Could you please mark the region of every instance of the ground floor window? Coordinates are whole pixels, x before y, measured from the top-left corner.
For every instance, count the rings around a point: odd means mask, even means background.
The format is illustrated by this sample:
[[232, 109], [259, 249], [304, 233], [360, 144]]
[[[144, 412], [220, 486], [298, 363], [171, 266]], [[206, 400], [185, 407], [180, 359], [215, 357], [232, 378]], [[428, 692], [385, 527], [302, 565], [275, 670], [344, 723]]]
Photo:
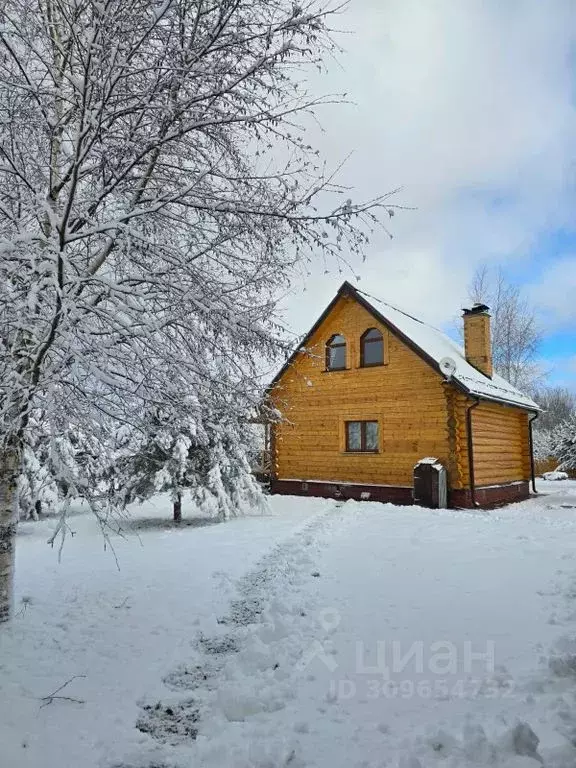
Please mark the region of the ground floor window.
[[377, 452], [379, 445], [379, 430], [377, 421], [346, 421], [346, 451], [351, 452]]

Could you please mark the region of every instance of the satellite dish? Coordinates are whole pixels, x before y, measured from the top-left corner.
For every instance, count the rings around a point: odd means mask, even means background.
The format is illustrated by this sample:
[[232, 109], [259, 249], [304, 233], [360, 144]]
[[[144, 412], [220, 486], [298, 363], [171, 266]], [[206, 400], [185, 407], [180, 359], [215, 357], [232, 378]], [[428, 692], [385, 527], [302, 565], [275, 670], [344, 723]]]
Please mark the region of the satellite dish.
[[439, 365], [441, 371], [448, 380], [453, 376], [457, 369], [456, 362], [450, 357], [445, 357], [440, 360]]

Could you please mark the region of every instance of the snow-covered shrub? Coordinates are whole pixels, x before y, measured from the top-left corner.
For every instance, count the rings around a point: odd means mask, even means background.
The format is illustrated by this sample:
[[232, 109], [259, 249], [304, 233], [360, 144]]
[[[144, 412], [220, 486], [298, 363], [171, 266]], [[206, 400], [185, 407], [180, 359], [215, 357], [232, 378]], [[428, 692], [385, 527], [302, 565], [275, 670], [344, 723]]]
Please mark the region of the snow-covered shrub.
[[563, 470], [576, 470], [576, 414], [574, 414], [564, 422], [554, 431], [552, 452], [554, 457], [558, 459], [558, 469]]
[[545, 461], [553, 456], [553, 433], [551, 430], [534, 428], [533, 435], [533, 441], [534, 457], [536, 461]]
[[148, 433], [140, 443], [134, 435], [125, 435], [119, 442], [117, 459], [109, 474], [111, 496], [125, 505], [137, 500], [143, 501], [160, 492], [168, 492], [173, 502], [175, 519], [180, 519], [182, 496], [186, 491], [203, 513], [223, 519], [240, 514], [244, 510], [264, 503], [259, 485], [251, 473], [248, 458], [254, 451], [254, 433], [247, 424], [229, 423], [224, 417], [203, 423], [191, 418], [179, 420], [174, 416], [163, 418], [157, 413], [148, 420]]
[[56, 513], [58, 505], [58, 491], [56, 482], [48, 463], [45, 449], [37, 455], [31, 445], [26, 445], [23, 450], [22, 457], [22, 467], [18, 482], [18, 506], [20, 519], [33, 519], [37, 520], [40, 514]]
[[[260, 486], [252, 474], [247, 457], [253, 452], [246, 443], [235, 440], [234, 435], [224, 430], [218, 429], [209, 436], [207, 459], [199, 472], [195, 470], [193, 474], [193, 483], [190, 487], [191, 496], [198, 505], [221, 519], [225, 519], [242, 513], [248, 509], [265, 505]], [[246, 437], [250, 434], [246, 429]]]
[[98, 496], [100, 484], [107, 466], [107, 449], [100, 432], [89, 435], [66, 419], [61, 412], [56, 410], [48, 420], [43, 412], [33, 412], [30, 417], [33, 426], [22, 449], [21, 470], [18, 480], [18, 503], [20, 519], [37, 519], [41, 515], [59, 513], [63, 500]]
[[555, 470], [555, 471], [546, 472], [542, 474], [543, 479], [550, 481], [556, 481], [565, 480], [569, 477], [566, 472], [560, 471]]

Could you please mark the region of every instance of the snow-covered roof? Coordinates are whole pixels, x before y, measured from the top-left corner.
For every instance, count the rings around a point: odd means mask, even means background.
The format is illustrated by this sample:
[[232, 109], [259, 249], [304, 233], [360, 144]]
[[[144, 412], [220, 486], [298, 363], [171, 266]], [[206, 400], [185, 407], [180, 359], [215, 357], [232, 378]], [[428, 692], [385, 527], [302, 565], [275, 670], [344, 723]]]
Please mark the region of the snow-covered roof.
[[[466, 359], [464, 351], [457, 343], [440, 330], [423, 322], [397, 307], [358, 290], [346, 281], [340, 288], [335, 298], [325, 310], [306, 336], [299, 347], [300, 350], [327, 316], [341, 296], [350, 296], [354, 298], [378, 320], [389, 327], [422, 357], [441, 373], [440, 362], [446, 358], [454, 362], [455, 370], [450, 379], [464, 391], [472, 396], [516, 406], [533, 411], [541, 411], [540, 407], [529, 397], [514, 387], [498, 374], [488, 377], [469, 363]], [[296, 357], [298, 349], [274, 379], [272, 387]]]
[[457, 367], [451, 379], [460, 384], [470, 395], [519, 406], [532, 410], [540, 410], [539, 406], [529, 397], [520, 391], [495, 372], [491, 378], [481, 372], [467, 361], [462, 347], [440, 330], [414, 317], [397, 307], [357, 290], [348, 283], [344, 283], [339, 293], [347, 293], [354, 296], [382, 321], [397, 330], [430, 359], [438, 367], [443, 358], [450, 358]]

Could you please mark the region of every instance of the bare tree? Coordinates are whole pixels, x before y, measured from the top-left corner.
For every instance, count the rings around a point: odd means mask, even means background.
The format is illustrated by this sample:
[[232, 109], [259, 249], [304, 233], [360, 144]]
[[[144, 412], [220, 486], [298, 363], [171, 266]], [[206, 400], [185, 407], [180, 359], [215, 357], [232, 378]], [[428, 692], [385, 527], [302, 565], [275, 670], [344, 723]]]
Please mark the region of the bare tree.
[[534, 397], [543, 410], [534, 426], [541, 431], [550, 431], [555, 429], [561, 424], [565, 422], [573, 415], [576, 410], [576, 394], [565, 387], [557, 386], [539, 386], [534, 393]]
[[509, 282], [501, 269], [492, 270], [485, 266], [480, 266], [476, 271], [468, 288], [469, 300], [489, 305], [492, 317], [492, 348], [494, 369], [509, 382], [523, 390], [532, 391], [537, 385], [542, 373], [539, 368], [536, 358], [541, 338], [541, 334], [534, 309], [522, 294], [520, 287]]
[[[313, 111], [324, 101], [307, 95], [301, 71], [334, 48], [329, 31], [330, 11], [317, 0], [123, 0], [4, 0], [0, 9], [0, 421], [2, 439], [0, 497], [0, 621], [9, 616], [15, 528], [14, 499], [23, 441], [36, 409], [47, 415], [51, 438], [71, 425], [103, 449], [119, 425], [147, 436], [146, 414], [152, 410], [168, 420], [180, 419], [207, 445], [233, 443], [245, 427], [246, 413], [260, 398], [257, 361], [276, 356], [282, 343], [281, 329], [275, 321], [275, 297], [297, 265], [314, 251], [336, 259], [361, 252], [384, 198], [354, 205], [326, 172], [299, 124], [299, 114]], [[75, 476], [76, 488], [97, 511], [96, 487]], [[218, 465], [207, 470], [217, 484]], [[100, 510], [103, 529], [108, 517]], [[330, 204], [330, 193], [341, 196]]]

